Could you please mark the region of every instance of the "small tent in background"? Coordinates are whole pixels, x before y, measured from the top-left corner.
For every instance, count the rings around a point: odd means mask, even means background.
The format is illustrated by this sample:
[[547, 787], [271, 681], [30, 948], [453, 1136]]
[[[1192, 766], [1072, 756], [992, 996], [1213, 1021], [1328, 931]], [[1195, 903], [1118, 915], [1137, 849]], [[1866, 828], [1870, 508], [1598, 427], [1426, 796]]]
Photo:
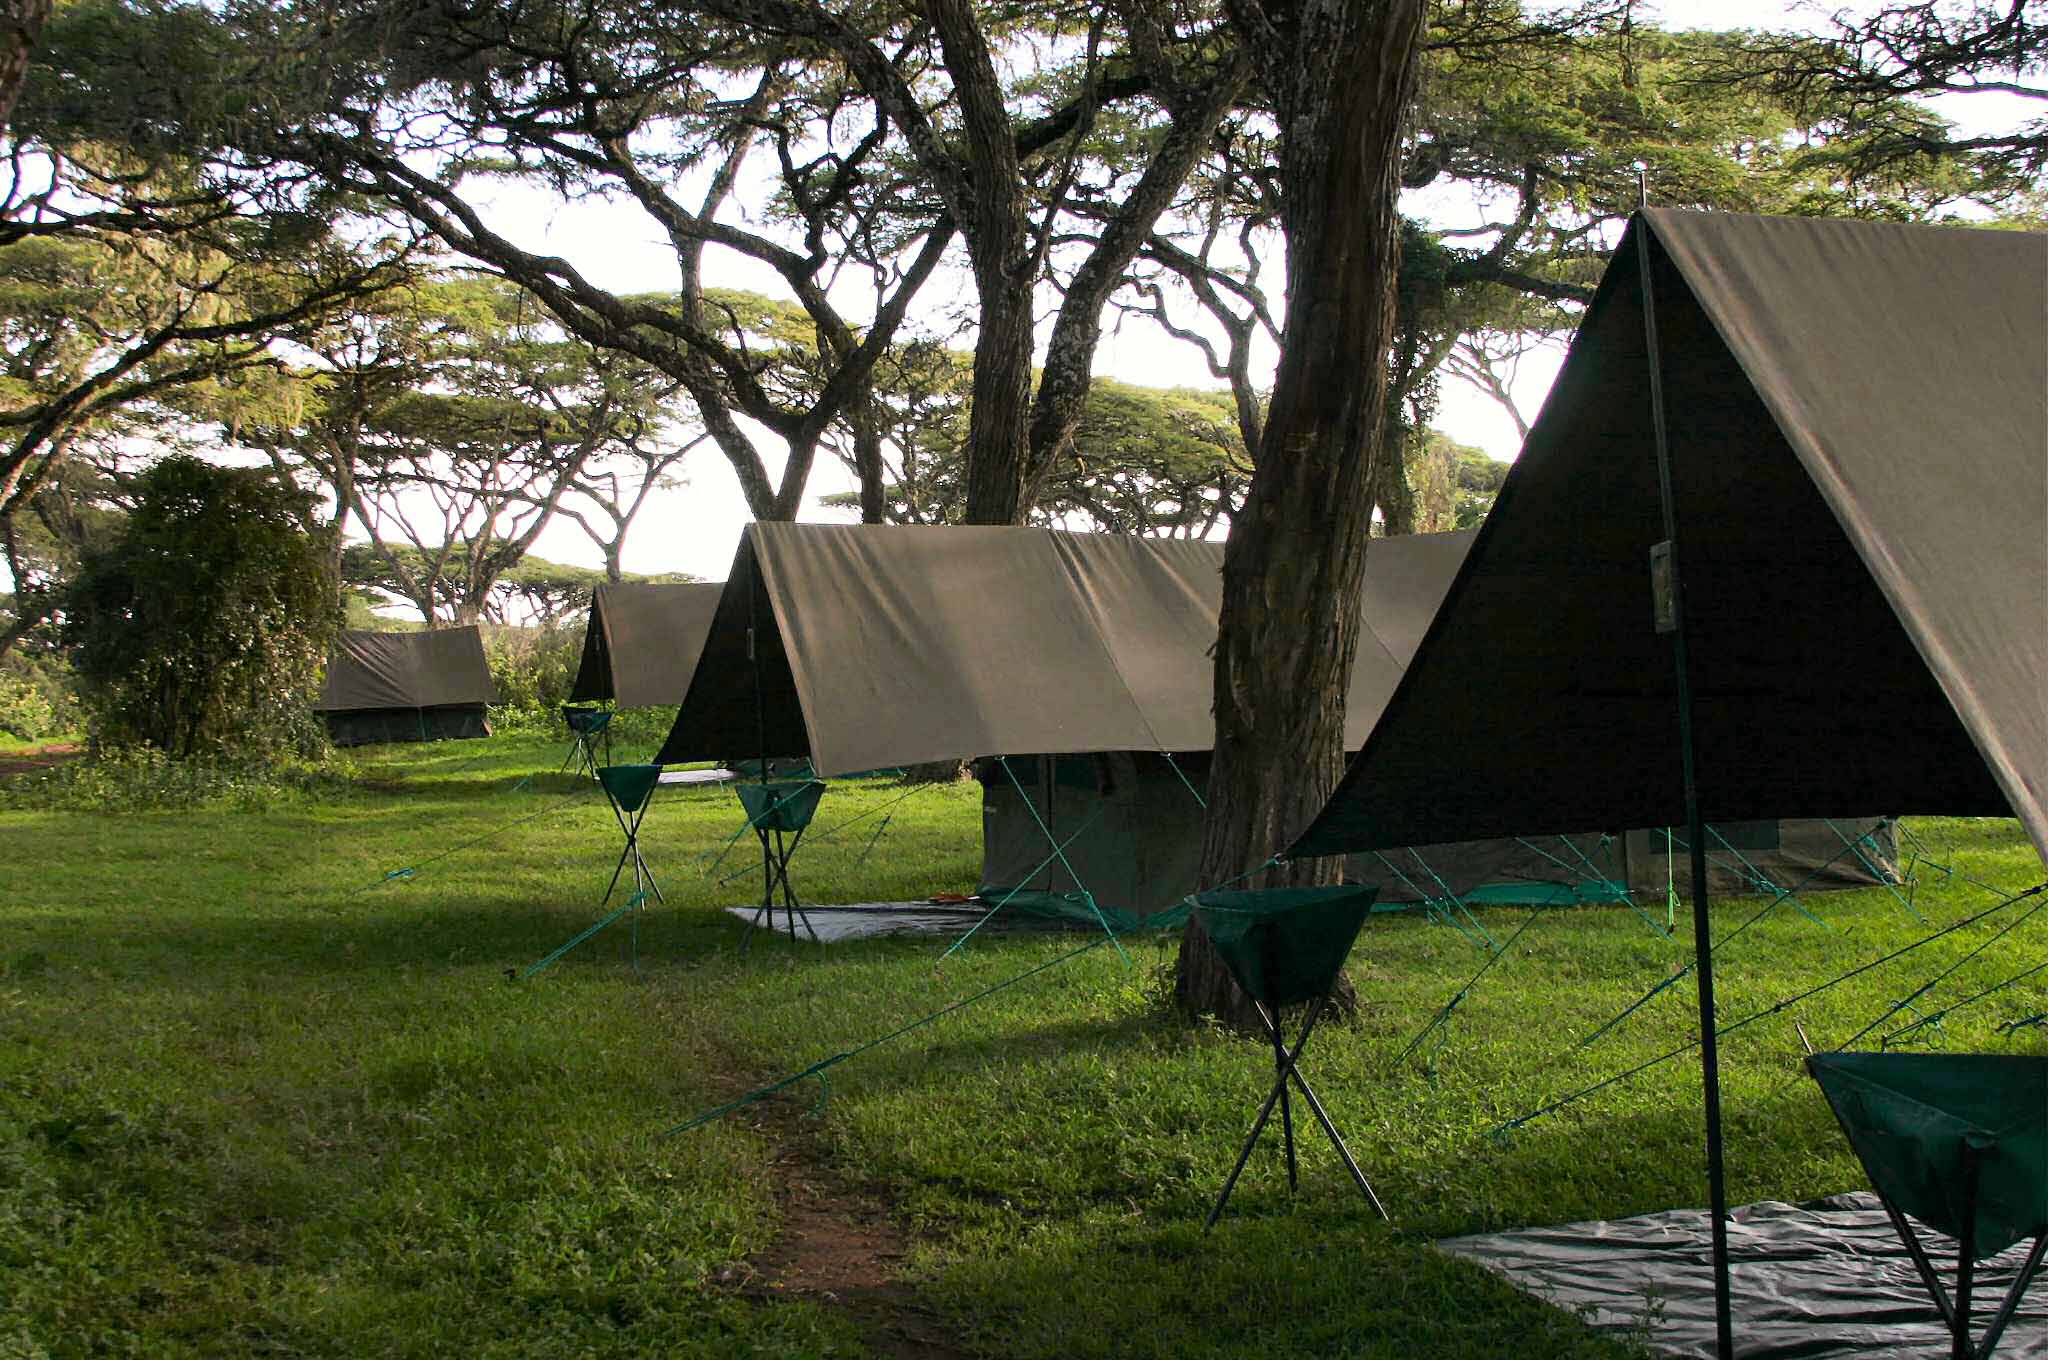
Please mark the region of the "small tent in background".
[[323, 714], [331, 739], [341, 747], [380, 742], [419, 741], [487, 737], [486, 707], [497, 699], [479, 628], [471, 626], [414, 632], [345, 631], [329, 656], [322, 692], [314, 710]]
[[605, 583], [595, 587], [580, 664], [569, 698], [576, 703], [611, 702], [621, 709], [680, 705], [688, 688], [723, 587], [722, 583], [689, 583], [675, 584]]

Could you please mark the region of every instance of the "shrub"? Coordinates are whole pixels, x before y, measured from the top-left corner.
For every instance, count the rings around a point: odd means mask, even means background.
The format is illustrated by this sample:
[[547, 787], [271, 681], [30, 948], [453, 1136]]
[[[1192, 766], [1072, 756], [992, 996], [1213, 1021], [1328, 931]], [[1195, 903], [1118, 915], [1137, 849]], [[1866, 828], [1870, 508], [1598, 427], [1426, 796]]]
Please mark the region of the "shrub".
[[82, 718], [70, 685], [69, 670], [60, 659], [27, 657], [15, 654], [0, 663], [0, 733], [25, 741], [40, 741], [77, 731]]
[[541, 718], [560, 724], [556, 709], [568, 699], [580, 660], [585, 629], [580, 618], [572, 623], [549, 629], [506, 627], [487, 629], [485, 646], [500, 704], [514, 727], [525, 717]]
[[336, 586], [320, 544], [300, 528], [307, 496], [262, 470], [219, 467], [182, 455], [161, 460], [136, 480], [137, 500], [119, 535], [106, 549], [86, 552], [66, 598], [64, 635], [72, 653], [96, 742], [114, 746], [142, 743], [184, 758], [198, 754], [245, 755], [319, 749], [322, 739], [308, 712], [312, 690], [339, 622]]
[[0, 781], [0, 808], [97, 812], [135, 812], [219, 806], [238, 811], [261, 812], [288, 801], [329, 800], [355, 792], [346, 762], [207, 757], [173, 759], [153, 747], [132, 746], [108, 750], [93, 759], [72, 761]]

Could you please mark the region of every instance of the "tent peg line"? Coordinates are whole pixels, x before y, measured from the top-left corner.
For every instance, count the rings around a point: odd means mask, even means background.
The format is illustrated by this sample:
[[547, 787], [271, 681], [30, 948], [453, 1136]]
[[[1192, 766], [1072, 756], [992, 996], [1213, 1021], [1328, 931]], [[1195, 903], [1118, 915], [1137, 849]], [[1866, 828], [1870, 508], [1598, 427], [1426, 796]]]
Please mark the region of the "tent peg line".
[[[1738, 1031], [1755, 1022], [1780, 1013], [1830, 989], [2021, 902], [2048, 893], [2048, 882], [2028, 889], [1836, 977], [1714, 1030], [1717, 1039]], [[1500, 1124], [1482, 1136], [1497, 1142], [1524, 1126], [1594, 1094], [1698, 1049], [1703, 1041], [1697, 1037], [1687, 1043]]]
[[[1469, 941], [1491, 951], [1497, 944], [1464, 906], [1454, 893], [1445, 898], [1438, 898], [1428, 893], [1411, 879], [1383, 852], [1373, 850], [1372, 855], [1405, 887], [1419, 899], [1428, 918], [1449, 925]], [[1484, 940], [1474, 940], [1472, 934], [1455, 916], [1439, 904], [1446, 899], [1467, 916]], [[1441, 880], [1412, 846], [1408, 851], [1427, 872], [1441, 884]]]
[[1443, 1004], [1388, 1068], [1390, 1074], [1401, 1067], [1420, 1045], [1434, 1033], [1441, 1033], [1441, 1039], [1431, 1053], [1428, 1069], [1433, 1076], [1435, 1055], [1448, 1042], [1449, 1028], [1456, 1010], [1468, 997], [1472, 989], [1508, 952], [1541, 913], [1540, 908], [1532, 908], [1529, 915], [1505, 943], [1492, 953], [1478, 971]]
[[[1850, 844], [1860, 865], [1868, 875], [1882, 884], [1894, 899], [1923, 926], [1932, 924], [1915, 906], [1909, 893], [1901, 893], [1898, 887], [1874, 860], [1863, 852], [1866, 841], [1874, 849], [1876, 845], [1875, 837], [1881, 830], [1892, 830], [1895, 836], [1900, 828], [1896, 817], [1886, 817], [1870, 831], [1852, 839], [1831, 819], [1823, 819], [1823, 823], [1839, 838]], [[1912, 887], [1910, 878], [1906, 879], [1908, 887]]]
[[[1070, 878], [1080, 890], [1086, 902], [1127, 968], [1134, 966], [1128, 954], [1123, 948], [1081, 876], [1067, 859], [1065, 852], [1065, 843], [1059, 841], [1040, 814], [1011, 767], [1006, 756], [998, 755], [996, 759], [1017, 792], [1021, 801], [1048, 842], [1054, 845], [1054, 853]], [[1056, 763], [1053, 777], [1056, 788], [1057, 772]]]
[[[2048, 895], [2043, 897], [2025, 912], [2008, 922], [1953, 963], [1903, 998], [1893, 1003], [1883, 1014], [1838, 1046], [1838, 1050], [1847, 1048], [1880, 1027], [1893, 1016], [1922, 998], [1985, 950], [2048, 906]], [[2048, 888], [2048, 883], [2031, 891], [2039, 893]]]
[[393, 881], [414, 879], [421, 869], [461, 852], [494, 839], [508, 831], [558, 810], [563, 803], [588, 793], [587, 788], [579, 787], [567, 792], [559, 798], [535, 811], [503, 823], [476, 837], [445, 849], [412, 865], [388, 870], [377, 879], [360, 885], [345, 895], [345, 900]]
[[[977, 932], [1016, 896], [1024, 890], [1024, 885], [1050, 865], [1059, 853], [1057, 845], [1055, 851], [1044, 858], [1027, 873], [1021, 876], [1018, 884], [1013, 887], [964, 933], [943, 952], [937, 962], [942, 963], [954, 953], [963, 948], [971, 938]], [[1078, 838], [1102, 814], [1103, 806], [1099, 804], [1067, 838], [1068, 844]], [[1081, 891], [1086, 895], [1086, 888]]]
[[[1939, 1028], [1946, 1016], [1969, 1006], [1986, 997], [2012, 986], [2048, 969], [2048, 962], [2043, 962], [1969, 996], [1918, 1018], [1909, 1024], [1882, 1036], [1879, 1045], [1880, 1049], [1887, 1049], [1897, 1040], [1923, 1027]], [[2002, 1025], [1999, 1032], [2007, 1032]]]
[[[636, 891], [620, 907], [591, 924], [541, 959], [522, 970], [506, 969], [506, 978], [511, 981], [526, 981], [544, 971], [576, 947], [630, 912], [636, 912], [644, 905], [645, 891]], [[637, 915], [634, 924], [634, 962], [637, 970]]]
[[[1815, 880], [1845, 854], [1851, 848], [1846, 846], [1792, 887], [1782, 890], [1755, 913], [1713, 943], [1708, 953], [1714, 954], [1769, 915], [1779, 904], [1789, 899], [1797, 901], [1794, 894]], [[1677, 970], [1650, 988], [1647, 992], [1597, 1028], [1580, 1039], [1577, 1047], [1587, 1047], [1614, 1030], [1645, 1005], [1691, 974], [1697, 961], [1687, 961]], [[1813, 920], [1810, 913], [1801, 912]]]

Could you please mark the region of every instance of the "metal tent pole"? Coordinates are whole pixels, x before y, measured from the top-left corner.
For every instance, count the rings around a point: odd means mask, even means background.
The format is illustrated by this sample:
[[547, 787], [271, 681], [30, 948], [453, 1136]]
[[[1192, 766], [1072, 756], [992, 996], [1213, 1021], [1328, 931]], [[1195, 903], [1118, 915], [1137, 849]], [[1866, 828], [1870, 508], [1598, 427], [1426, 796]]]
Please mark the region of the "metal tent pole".
[[1697, 789], [1694, 719], [1684, 605], [1653, 281], [1649, 220], [1640, 212], [1634, 219], [1642, 297], [1653, 433], [1665, 539], [1650, 550], [1657, 630], [1673, 638], [1683, 788], [1689, 834], [1694, 926], [1695, 972], [1698, 985], [1715, 1302], [1716, 1353], [1720, 1360], [1734, 1360], [1727, 1230], [1727, 1207], [1708, 892], [1704, 821]]

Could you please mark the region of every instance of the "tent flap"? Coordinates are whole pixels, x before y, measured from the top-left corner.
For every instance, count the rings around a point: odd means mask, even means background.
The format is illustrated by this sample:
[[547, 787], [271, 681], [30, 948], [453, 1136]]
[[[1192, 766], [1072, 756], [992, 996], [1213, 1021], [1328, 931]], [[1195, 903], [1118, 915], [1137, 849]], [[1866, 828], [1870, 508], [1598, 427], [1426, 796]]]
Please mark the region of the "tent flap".
[[569, 697], [576, 702], [611, 701], [624, 708], [679, 705], [687, 691], [722, 592], [722, 583], [605, 583], [594, 590], [580, 665]]
[[[1201, 541], [1091, 535], [1025, 527], [762, 524], [749, 526], [705, 641], [703, 658], [659, 758], [668, 763], [745, 754], [808, 756], [823, 774], [1000, 754], [1207, 750], [1213, 743], [1211, 695], [1223, 544]], [[1377, 540], [1368, 555], [1365, 628], [1348, 698], [1347, 745], [1363, 739], [1407, 659], [1379, 635], [1417, 638], [1472, 535], [1460, 533]], [[1373, 604], [1376, 572], [1387, 573], [1383, 612]]]

